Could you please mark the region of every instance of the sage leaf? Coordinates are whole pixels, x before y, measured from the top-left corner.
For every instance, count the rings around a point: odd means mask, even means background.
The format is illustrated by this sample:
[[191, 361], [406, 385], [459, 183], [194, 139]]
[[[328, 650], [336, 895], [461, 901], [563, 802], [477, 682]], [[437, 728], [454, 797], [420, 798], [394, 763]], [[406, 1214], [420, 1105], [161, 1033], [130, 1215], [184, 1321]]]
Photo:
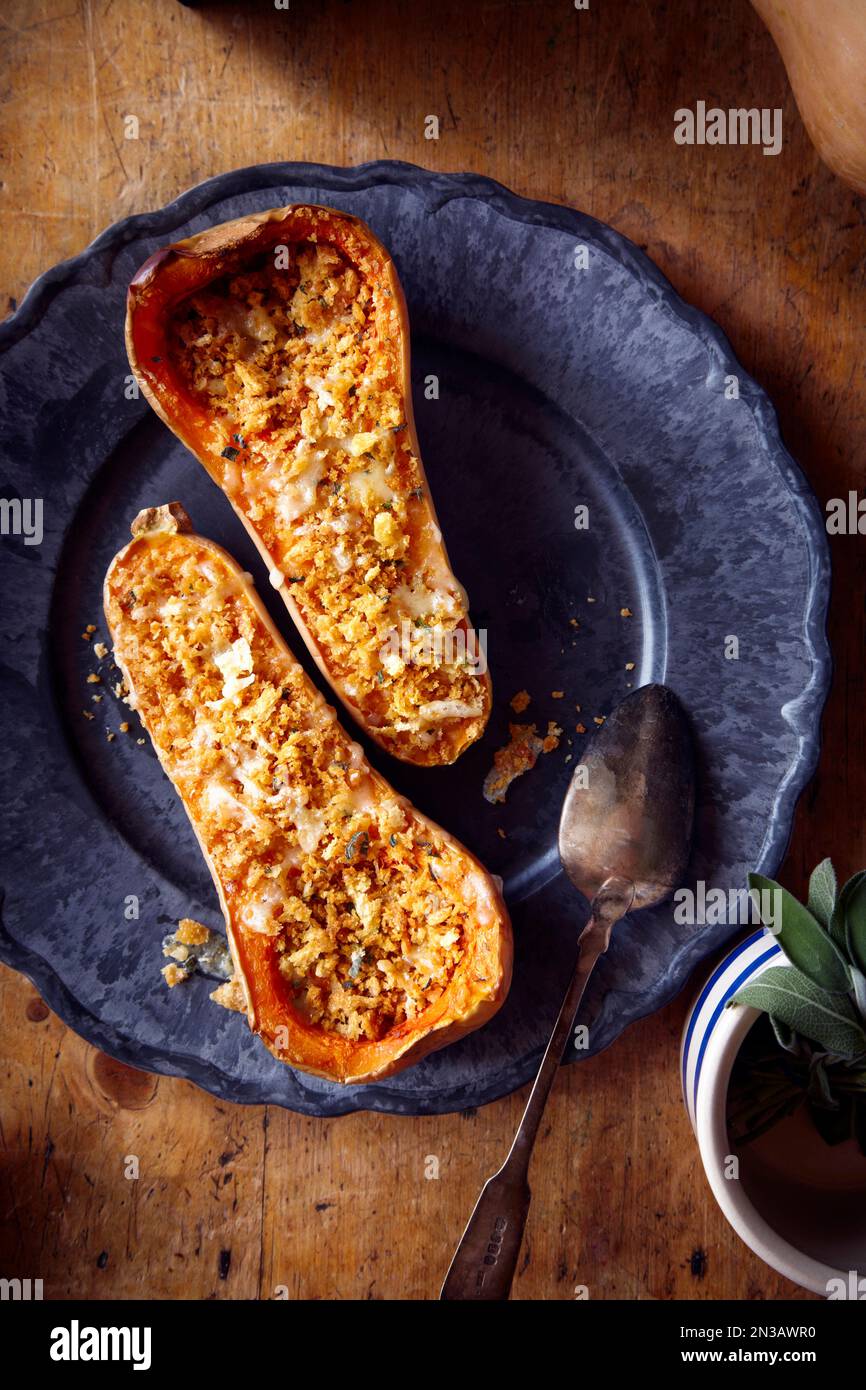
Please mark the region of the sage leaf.
[[844, 1097], [836, 1107], [829, 1108], [810, 1100], [809, 1112], [816, 1129], [827, 1144], [834, 1147], [852, 1136], [853, 1108], [849, 1097]]
[[754, 1141], [790, 1115], [806, 1100], [805, 1090], [799, 1090], [790, 1095], [784, 1100], [762, 1112], [750, 1125], [738, 1129], [733, 1125], [730, 1131], [731, 1137], [738, 1148]]
[[829, 932], [835, 943], [843, 950], [847, 950], [846, 916], [848, 903], [861, 884], [866, 880], [866, 871], [859, 871], [848, 880], [839, 894], [830, 922]]
[[847, 949], [851, 962], [862, 971], [866, 971], [866, 879], [862, 879], [853, 889], [847, 899], [844, 908], [844, 914]]
[[837, 880], [831, 860], [826, 857], [813, 871], [809, 881], [808, 908], [815, 918], [826, 927], [830, 925], [837, 894]]
[[866, 1034], [846, 993], [830, 995], [793, 966], [768, 967], [755, 982], [744, 985], [733, 997], [732, 1004], [747, 1004], [764, 1011], [787, 1025], [793, 1030], [837, 1055], [847, 1058], [857, 1055], [866, 1048]]
[[769, 1017], [775, 1037], [780, 1047], [795, 1056], [801, 1053], [801, 1043], [798, 1035], [789, 1025], [770, 1013]]
[[862, 1019], [866, 1022], [866, 976], [855, 966], [851, 966], [850, 971], [855, 1005]]
[[823, 1054], [815, 1060], [810, 1068], [807, 1089], [810, 1100], [829, 1109], [837, 1108], [837, 1103], [833, 1095], [830, 1081], [826, 1071], [826, 1054]]
[[845, 958], [834, 942], [808, 909], [777, 883], [758, 874], [749, 873], [749, 885], [760, 893], [777, 891], [781, 896], [781, 926], [776, 933], [777, 939], [790, 963], [821, 988], [837, 993], [847, 993], [851, 987]]

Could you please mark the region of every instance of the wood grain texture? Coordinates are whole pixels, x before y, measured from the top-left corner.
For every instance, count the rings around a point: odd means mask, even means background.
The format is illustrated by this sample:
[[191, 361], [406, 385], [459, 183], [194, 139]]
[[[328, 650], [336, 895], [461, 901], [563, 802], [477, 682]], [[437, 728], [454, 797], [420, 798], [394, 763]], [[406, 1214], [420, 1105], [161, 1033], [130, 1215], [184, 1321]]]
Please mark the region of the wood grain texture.
[[[1, 22], [0, 141], [5, 152], [0, 205], [9, 233], [0, 246], [0, 290], [12, 308], [37, 273], [79, 250], [110, 221], [158, 206], [212, 173], [265, 160], [300, 159], [346, 164], [383, 157], [488, 174], [526, 195], [567, 202], [611, 223], [646, 249], [684, 296], [714, 316], [777, 405], [785, 438], [823, 501], [863, 487], [864, 205], [819, 163], [802, 129], [773, 43], [745, 0], [709, 7], [701, 0], [596, 0], [582, 13], [564, 0], [498, 2], [292, 0], [287, 12], [267, 2], [184, 7], [168, 0], [6, 0]], [[499, 1164], [520, 1113], [520, 1095], [467, 1115], [418, 1120], [362, 1115], [322, 1123], [272, 1109], [227, 1107], [182, 1082], [145, 1077], [103, 1058], [58, 1023], [24, 980], [3, 969], [2, 1273], [44, 1278], [46, 1297], [433, 1298], [482, 1179]], [[534, 1198], [514, 1297], [563, 1300], [584, 1284], [593, 1298], [806, 1298], [760, 1263], [728, 1230], [704, 1183], [678, 1091], [677, 1050], [690, 989], [667, 1009], [630, 1029], [609, 1052], [561, 1075], [531, 1173]], [[844, 875], [866, 864], [863, 690], [864, 578], [862, 537], [832, 539], [836, 583], [829, 626], [836, 666], [820, 770], [801, 803], [783, 881], [802, 892], [810, 865], [829, 852]], [[784, 147], [775, 159], [752, 147], [679, 147], [673, 141], [673, 111], [702, 98], [709, 104], [784, 108]], [[439, 116], [439, 140], [424, 140], [425, 116]]]

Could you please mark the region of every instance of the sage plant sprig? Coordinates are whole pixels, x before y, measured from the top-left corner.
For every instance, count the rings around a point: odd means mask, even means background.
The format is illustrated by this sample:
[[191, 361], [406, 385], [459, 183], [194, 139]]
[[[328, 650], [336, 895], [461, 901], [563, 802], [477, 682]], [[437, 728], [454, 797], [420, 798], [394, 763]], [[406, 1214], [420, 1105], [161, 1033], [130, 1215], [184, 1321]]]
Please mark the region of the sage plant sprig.
[[779, 894], [775, 935], [788, 963], [770, 968], [736, 992], [728, 1006], [748, 1004], [766, 1013], [776, 1042], [759, 1031], [745, 1049], [749, 1063], [735, 1069], [729, 1102], [729, 1122], [733, 1139], [741, 1144], [755, 1138], [805, 1102], [817, 1129], [830, 1145], [855, 1137], [866, 1156], [866, 870], [855, 874], [838, 893], [836, 876], [830, 859], [823, 860], [811, 875], [806, 907], [774, 881], [757, 874], [749, 874], [750, 890]]

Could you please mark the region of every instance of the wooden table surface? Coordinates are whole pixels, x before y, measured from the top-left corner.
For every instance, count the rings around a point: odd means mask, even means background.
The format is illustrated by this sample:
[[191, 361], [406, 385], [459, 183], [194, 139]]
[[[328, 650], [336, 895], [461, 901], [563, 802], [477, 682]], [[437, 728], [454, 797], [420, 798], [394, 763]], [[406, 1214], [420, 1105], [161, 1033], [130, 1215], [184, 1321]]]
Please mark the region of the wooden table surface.
[[[160, 206], [190, 185], [223, 170], [273, 159], [348, 164], [391, 156], [439, 169], [482, 171], [524, 194], [570, 204], [605, 220], [646, 249], [684, 297], [714, 316], [778, 408], [783, 434], [823, 502], [863, 485], [864, 204], [820, 163], [804, 132], [774, 45], [745, 0], [595, 0], [581, 13], [567, 0], [538, 3], [294, 0], [285, 12], [267, 1], [187, 7], [165, 0], [5, 0], [2, 19], [2, 148], [0, 289], [11, 310], [37, 273], [73, 254], [116, 218]], [[2, 1273], [44, 1278], [45, 1297], [199, 1297], [420, 1298], [433, 1297], [483, 1176], [499, 1165], [525, 1099], [522, 1093], [475, 1113], [416, 1120], [361, 1113], [325, 1123], [280, 1111], [223, 1105], [186, 1083], [130, 1071], [95, 1051], [57, 1021], [25, 980], [3, 969]], [[581, 1284], [595, 1300], [807, 1297], [763, 1265], [732, 1235], [709, 1194], [677, 1089], [678, 1040], [691, 988], [672, 1005], [631, 1028], [608, 1052], [560, 1076], [531, 1174], [534, 1197], [515, 1294], [518, 1299], [570, 1299]], [[864, 608], [863, 539], [833, 538], [835, 585], [829, 628], [836, 662], [820, 770], [801, 801], [783, 880], [802, 892], [810, 865], [830, 852], [843, 876], [866, 864], [863, 690]], [[710, 105], [784, 108], [784, 147], [776, 158], [755, 147], [682, 147], [673, 142], [673, 112], [702, 98]], [[425, 116], [439, 116], [439, 141], [424, 139]], [[138, 1181], [126, 1177], [130, 1154], [138, 1157]]]

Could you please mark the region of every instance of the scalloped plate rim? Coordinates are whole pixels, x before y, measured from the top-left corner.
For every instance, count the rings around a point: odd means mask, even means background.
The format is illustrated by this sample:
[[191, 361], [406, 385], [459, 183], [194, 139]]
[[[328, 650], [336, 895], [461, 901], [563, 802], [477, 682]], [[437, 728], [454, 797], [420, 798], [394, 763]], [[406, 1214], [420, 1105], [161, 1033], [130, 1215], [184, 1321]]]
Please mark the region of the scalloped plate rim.
[[[103, 230], [81, 252], [49, 268], [32, 283], [16, 311], [0, 325], [0, 354], [36, 328], [49, 305], [93, 260], [111, 253], [108, 276], [116, 253], [138, 236], [167, 233], [229, 196], [286, 184], [355, 191], [381, 184], [409, 187], [418, 179], [443, 186], [437, 209], [456, 198], [476, 199], [519, 222], [573, 232], [596, 242], [633, 277], [654, 288], [665, 307], [673, 312], [719, 361], [739, 376], [741, 397], [748, 402], [767, 461], [777, 468], [795, 502], [811, 564], [802, 626], [811, 663], [811, 676], [795, 701], [796, 713], [785, 717], [800, 739], [799, 754], [778, 786], [756, 870], [772, 876], [780, 864], [790, 837], [797, 800], [816, 770], [821, 750], [820, 720], [832, 678], [832, 661], [826, 631], [831, 575], [828, 543], [818, 502], [804, 473], [782, 442], [776, 410], [766, 392], [741, 366], [726, 335], [710, 316], [684, 301], [657, 265], [626, 236], [599, 220], [567, 205], [523, 197], [487, 176], [471, 173], [443, 173], [402, 161], [381, 160], [345, 167], [306, 162], [271, 162], [228, 171], [191, 186], [162, 208], [126, 216]], [[159, 1052], [133, 1038], [121, 1037], [81, 1003], [48, 963], [6, 932], [0, 903], [0, 959], [30, 980], [56, 1014], [83, 1038], [126, 1065], [191, 1081], [223, 1101], [248, 1105], [279, 1104], [263, 1096], [237, 1094], [238, 1082], [211, 1062]], [[326, 1118], [359, 1111], [413, 1114], [455, 1113], [451, 1098], [421, 1105], [417, 1098], [374, 1085], [360, 1099], [310, 1091], [311, 1109], [297, 1112]], [[689, 974], [721, 944], [703, 945], [697, 935], [672, 956], [651, 1000], [644, 999], [631, 1009], [609, 1046], [627, 1027], [667, 1005], [688, 981]], [[493, 1102], [530, 1081], [541, 1054], [540, 1047], [525, 1078], [506, 1091], [496, 1084], [471, 1102], [472, 1108]]]

